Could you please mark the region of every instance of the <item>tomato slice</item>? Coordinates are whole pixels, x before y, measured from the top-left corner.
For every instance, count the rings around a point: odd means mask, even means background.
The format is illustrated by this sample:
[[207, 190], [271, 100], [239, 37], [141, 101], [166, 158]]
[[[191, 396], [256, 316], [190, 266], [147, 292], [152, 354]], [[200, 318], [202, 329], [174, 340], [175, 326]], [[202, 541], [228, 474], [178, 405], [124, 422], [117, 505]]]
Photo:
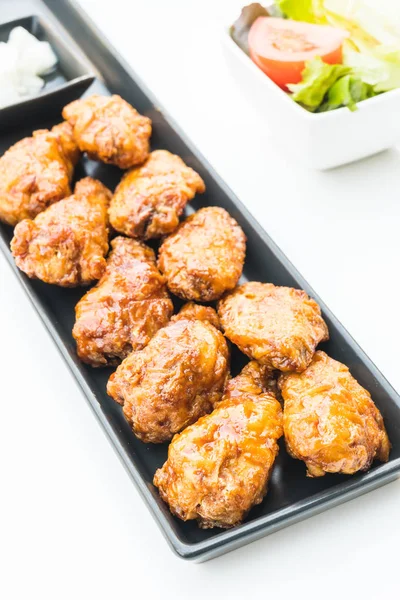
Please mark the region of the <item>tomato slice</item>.
[[305, 62], [317, 56], [321, 57], [324, 62], [332, 64], [342, 64], [342, 46], [344, 39], [348, 36], [348, 32], [344, 30], [325, 25], [318, 25], [286, 19], [269, 17], [258, 17], [253, 24], [249, 32], [248, 40], [251, 59], [277, 84], [285, 90], [287, 84], [300, 82], [302, 78], [301, 74], [304, 69]]

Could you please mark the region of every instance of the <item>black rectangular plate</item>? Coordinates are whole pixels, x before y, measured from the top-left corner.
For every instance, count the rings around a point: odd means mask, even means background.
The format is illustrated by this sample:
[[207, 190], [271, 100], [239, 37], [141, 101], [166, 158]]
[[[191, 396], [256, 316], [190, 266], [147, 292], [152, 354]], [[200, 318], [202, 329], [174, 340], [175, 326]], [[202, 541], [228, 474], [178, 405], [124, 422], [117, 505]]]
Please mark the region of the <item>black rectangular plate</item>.
[[47, 75], [41, 76], [45, 83], [39, 94], [6, 107], [0, 108], [0, 130], [11, 129], [16, 121], [29, 116], [29, 122], [33, 124], [35, 120], [46, 110], [47, 103], [51, 102], [53, 111], [61, 111], [64, 104], [77, 98], [94, 82], [94, 75], [91, 71], [89, 64], [84, 62], [64, 40], [44, 17], [36, 15], [31, 15], [0, 24], [0, 42], [7, 42], [10, 32], [16, 27], [20, 26], [24, 28], [41, 41], [46, 41], [50, 43], [58, 59], [56, 66]]
[[[165, 148], [179, 155], [202, 175], [207, 185], [207, 192], [192, 203], [194, 209], [209, 205], [221, 205], [239, 222], [248, 237], [247, 258], [244, 273], [244, 280], [257, 280], [304, 289], [320, 303], [331, 334], [331, 340], [322, 346], [330, 355], [348, 365], [359, 382], [369, 390], [383, 415], [393, 447], [388, 464], [376, 464], [366, 473], [351, 477], [330, 475], [316, 479], [305, 478], [305, 465], [289, 457], [282, 445], [267, 496], [261, 504], [251, 511], [244, 524], [231, 530], [200, 530], [195, 522], [184, 523], [171, 515], [152, 484], [153, 473], [166, 460], [167, 446], [146, 445], [136, 439], [122, 415], [121, 408], [105, 394], [105, 385], [111, 370], [92, 369], [82, 364], [77, 358], [71, 332], [74, 320], [74, 306], [83, 293], [82, 289], [63, 289], [30, 280], [16, 269], [8, 248], [13, 231], [4, 225], [0, 227], [1, 246], [24, 288], [53, 337], [70, 368], [79, 382], [92, 408], [173, 549], [183, 558], [203, 561], [221, 554], [366, 492], [396, 478], [400, 468], [400, 398], [394, 390], [307, 283], [179, 129], [165, 113], [156, 108], [161, 106], [80, 9], [66, 0], [46, 0], [47, 4], [69, 33], [80, 43], [80, 47], [102, 76], [104, 82], [96, 81], [87, 93], [118, 93], [153, 120], [152, 148]], [[77, 178], [88, 174], [97, 177], [113, 189], [122, 174], [118, 169], [84, 159], [78, 167]], [[31, 133], [24, 124], [0, 139], [0, 153], [17, 140]], [[53, 125], [60, 115], [48, 115], [47, 119], [37, 121], [36, 127]], [[239, 371], [243, 358], [238, 352], [233, 358], [233, 373]], [[32, 9], [46, 11], [44, 3], [32, 2]]]

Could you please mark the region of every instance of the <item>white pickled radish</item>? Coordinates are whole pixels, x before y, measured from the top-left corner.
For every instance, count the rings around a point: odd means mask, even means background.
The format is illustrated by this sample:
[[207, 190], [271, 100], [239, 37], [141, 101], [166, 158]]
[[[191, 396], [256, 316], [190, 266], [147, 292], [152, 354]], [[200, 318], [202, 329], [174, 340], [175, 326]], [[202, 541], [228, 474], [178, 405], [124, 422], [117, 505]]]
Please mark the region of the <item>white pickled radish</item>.
[[11, 32], [7, 43], [0, 42], [0, 108], [38, 94], [45, 83], [38, 75], [43, 75], [53, 68], [57, 62], [57, 58], [48, 42], [41, 42], [22, 27], [16, 27]]
[[16, 80], [18, 76], [17, 72], [18, 70], [18, 53], [16, 49], [11, 47], [6, 43], [0, 41], [0, 76], [3, 80], [4, 75]]
[[6, 81], [0, 80], [0, 106], [6, 106], [17, 102], [21, 99], [16, 89], [13, 85]]
[[9, 36], [8, 45], [16, 49], [18, 53], [19, 69], [35, 75], [41, 75], [53, 68], [57, 61], [57, 58], [48, 42], [40, 41], [26, 30], [22, 27], [16, 27], [11, 32]]
[[43, 86], [43, 80], [39, 77], [35, 75], [32, 75], [28, 73], [24, 73], [19, 79], [17, 86], [18, 95], [19, 94], [22, 96], [31, 96], [37, 94]]

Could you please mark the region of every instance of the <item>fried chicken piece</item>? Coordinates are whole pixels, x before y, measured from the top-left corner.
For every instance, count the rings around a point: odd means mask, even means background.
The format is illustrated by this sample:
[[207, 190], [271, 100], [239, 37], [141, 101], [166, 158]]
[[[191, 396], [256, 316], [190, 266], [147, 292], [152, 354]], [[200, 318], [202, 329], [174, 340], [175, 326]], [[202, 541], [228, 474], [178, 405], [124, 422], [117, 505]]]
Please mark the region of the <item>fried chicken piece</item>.
[[184, 299], [202, 301], [211, 301], [220, 298], [223, 293], [235, 287], [241, 275], [245, 258], [245, 250], [246, 238], [238, 223], [223, 209], [218, 207], [208, 207], [200, 210], [187, 218], [172, 235], [166, 238], [160, 248], [159, 259], [159, 268], [166, 276], [169, 289], [178, 296]]
[[108, 226], [107, 211], [111, 193], [102, 183], [87, 176], [76, 184], [74, 195], [53, 204], [33, 220], [25, 219], [16, 226], [11, 244], [12, 253], [18, 267], [30, 277], [39, 279], [47, 283], [67, 287], [86, 285], [102, 276], [106, 266], [105, 256], [108, 251]]
[[112, 250], [108, 258], [106, 271], [96, 286], [87, 292], [76, 306], [76, 321], [72, 332], [77, 344], [77, 351], [81, 360], [96, 367], [117, 364], [119, 359], [123, 359], [133, 350], [141, 350], [161, 327], [166, 325], [173, 313], [173, 305], [167, 291], [164, 277], [158, 272], [154, 251], [138, 241], [118, 236], [111, 243]]
[[89, 157], [125, 169], [144, 162], [148, 156], [149, 150], [149, 139], [151, 135], [151, 120], [147, 117], [141, 115], [128, 103], [118, 95], [104, 96], [94, 94], [86, 98], [76, 100], [64, 107], [62, 114], [64, 119], [70, 122], [73, 127], [75, 138], [81, 151], [87, 153]]
[[51, 132], [57, 136], [63, 152], [66, 159], [70, 178], [72, 178], [73, 170], [79, 159], [81, 154], [73, 133], [73, 128], [69, 122], [63, 121], [52, 128]]
[[32, 137], [24, 138], [12, 146], [0, 159], [0, 220], [12, 226], [26, 218], [33, 218], [52, 204], [71, 194], [70, 183], [73, 173], [73, 169], [79, 157], [79, 151], [72, 137], [72, 128], [66, 123], [62, 123], [54, 127], [52, 131], [46, 129], [33, 132]]
[[250, 509], [262, 501], [267, 491], [267, 486], [279, 448], [276, 441], [283, 435], [281, 406], [268, 388], [269, 369], [252, 360], [238, 376], [228, 382], [223, 398], [212, 413], [203, 417], [174, 438], [169, 447], [167, 462], [155, 474], [154, 481], [163, 500], [169, 504], [171, 512], [183, 520], [197, 519], [201, 528], [223, 527], [228, 528], [239, 525]]
[[155, 238], [168, 234], [175, 230], [179, 223], [179, 218], [187, 202], [194, 198], [196, 193], [203, 193], [205, 189], [204, 182], [196, 172], [185, 164], [181, 158], [165, 150], [157, 150], [152, 152], [147, 160], [142, 166], [133, 168], [124, 175], [116, 190], [110, 206], [110, 222], [114, 229], [131, 237], [138, 237], [146, 239]]
[[321, 351], [317, 351], [309, 367], [301, 374], [281, 374], [279, 383], [284, 401], [284, 432], [288, 451], [292, 456], [305, 462], [308, 477], [319, 477], [329, 473], [353, 474], [359, 471], [368, 470], [375, 458], [385, 463], [389, 457], [390, 445], [381, 414], [371, 398], [370, 393], [361, 386], [350, 373], [348, 368]]
[[177, 315], [171, 318], [174, 321], [184, 318], [185, 319], [197, 319], [203, 321], [207, 321], [217, 329], [221, 330], [221, 325], [218, 317], [215, 311], [212, 307], [200, 305], [193, 302], [189, 302], [184, 304]]
[[239, 287], [220, 301], [218, 307], [218, 312], [225, 335], [246, 355], [272, 368], [282, 371], [303, 371], [311, 361], [318, 343], [329, 338], [328, 328], [321, 315], [320, 306], [303, 291], [291, 288], [256, 282], [249, 282]]
[[158, 331], [143, 350], [131, 353], [122, 363], [110, 378], [107, 387], [108, 394], [123, 406], [123, 411], [135, 434], [144, 442], [160, 443], [168, 441], [177, 433], [206, 413], [211, 411], [216, 403], [221, 398], [229, 369], [229, 353], [227, 343], [222, 334], [207, 320], [181, 318], [170, 322], [166, 327]]

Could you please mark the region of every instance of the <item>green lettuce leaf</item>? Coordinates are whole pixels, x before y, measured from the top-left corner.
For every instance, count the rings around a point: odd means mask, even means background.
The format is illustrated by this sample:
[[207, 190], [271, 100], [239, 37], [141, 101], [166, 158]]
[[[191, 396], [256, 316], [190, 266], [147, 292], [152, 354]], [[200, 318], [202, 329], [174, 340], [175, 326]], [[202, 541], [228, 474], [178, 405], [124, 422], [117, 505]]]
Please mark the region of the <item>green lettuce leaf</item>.
[[400, 44], [400, 17], [397, 24], [368, 6], [361, 0], [318, 0], [275, 0], [275, 3], [286, 17], [296, 20], [317, 24], [327, 24], [347, 30], [356, 47], [368, 45], [372, 47], [381, 44], [387, 45]]
[[351, 49], [350, 45], [344, 44], [344, 64], [350, 67], [355, 76], [360, 77], [365, 83], [373, 86], [375, 92], [383, 92], [400, 87], [400, 48], [381, 45], [363, 52], [358, 52]]
[[387, 10], [385, 14], [380, 12], [376, 9], [371, 7], [363, 0], [329, 0], [325, 0], [324, 5], [328, 16], [328, 20], [336, 17], [348, 30], [356, 43], [359, 41], [364, 48], [366, 43], [372, 47], [380, 44], [387, 45], [400, 45], [400, 13], [395, 8], [391, 16]]
[[357, 103], [362, 101], [374, 95], [374, 93], [371, 86], [365, 83], [359, 78], [349, 74], [340, 78], [331, 86], [326, 95], [324, 102], [318, 107], [317, 112], [323, 112], [336, 109], [343, 106], [347, 107], [352, 111], [357, 110]]
[[311, 23], [327, 23], [326, 18], [324, 4], [324, 0], [275, 0], [275, 3], [283, 14], [288, 18], [298, 21], [303, 21]]
[[352, 71], [366, 83], [374, 86], [387, 79], [388, 77], [388, 70], [386, 66], [382, 61], [368, 53], [363, 53], [352, 49], [352, 45], [345, 42], [343, 46], [343, 62], [352, 69]]
[[324, 62], [319, 57], [307, 62], [302, 74], [303, 78], [300, 83], [287, 86], [292, 93], [292, 99], [300, 104], [311, 112], [323, 112], [333, 110], [340, 107], [347, 107], [353, 111], [357, 109], [357, 103], [371, 97], [376, 94], [373, 86], [363, 81], [359, 76], [355, 75], [350, 67], [343, 65], [331, 65]]
[[379, 92], [389, 91], [400, 87], [400, 48], [396, 47], [396, 48], [381, 45], [376, 48], [373, 53], [374, 57], [387, 67], [387, 75], [386, 79], [383, 79], [374, 86], [374, 91]]
[[292, 99], [301, 104], [309, 110], [314, 111], [321, 105], [328, 91], [338, 79], [350, 73], [351, 69], [343, 65], [331, 65], [324, 62], [320, 57], [316, 57], [315, 59], [308, 61], [302, 74], [302, 81], [297, 84], [289, 84], [288, 87], [292, 94]]

